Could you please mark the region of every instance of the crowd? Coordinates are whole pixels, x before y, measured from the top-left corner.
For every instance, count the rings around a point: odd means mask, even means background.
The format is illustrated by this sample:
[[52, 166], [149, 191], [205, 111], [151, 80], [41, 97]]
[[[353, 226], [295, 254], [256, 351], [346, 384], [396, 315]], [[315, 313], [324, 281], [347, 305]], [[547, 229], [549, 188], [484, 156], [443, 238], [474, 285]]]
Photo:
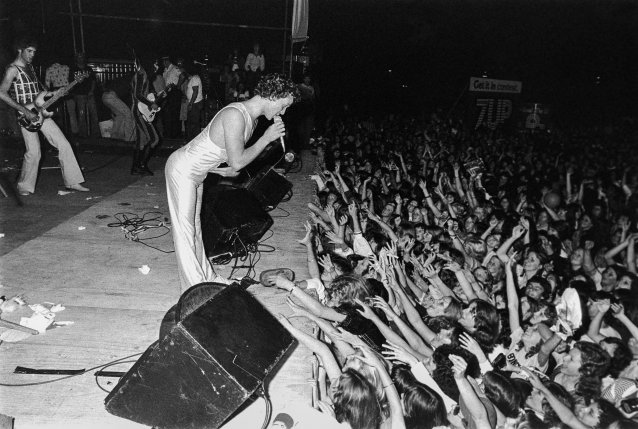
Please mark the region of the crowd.
[[[638, 428], [636, 401], [638, 369], [638, 284], [635, 245], [638, 238], [638, 173], [631, 131], [590, 130], [586, 132], [503, 135], [487, 130], [467, 133], [460, 122], [446, 120], [434, 114], [426, 120], [396, 116], [377, 119], [348, 116], [327, 123], [324, 135], [314, 141], [320, 164], [311, 178], [317, 184], [317, 196], [310, 204], [305, 237], [298, 242], [306, 248], [310, 279], [296, 280], [288, 269], [263, 272], [262, 283], [289, 291], [287, 301], [294, 314], [280, 317], [285, 328], [317, 355], [321, 366], [317, 409], [332, 417], [333, 426], [356, 429], [387, 428]], [[318, 337], [297, 327], [294, 317], [308, 318], [321, 329]]]

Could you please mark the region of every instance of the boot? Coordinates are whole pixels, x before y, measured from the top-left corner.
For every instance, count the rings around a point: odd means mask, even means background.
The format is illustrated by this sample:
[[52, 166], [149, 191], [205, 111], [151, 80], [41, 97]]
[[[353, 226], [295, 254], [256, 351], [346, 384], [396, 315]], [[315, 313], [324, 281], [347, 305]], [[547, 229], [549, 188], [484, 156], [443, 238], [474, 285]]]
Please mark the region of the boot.
[[141, 151], [137, 148], [135, 148], [133, 154], [133, 160], [131, 170], [131, 175], [142, 175], [142, 170], [140, 167], [140, 153]]
[[148, 162], [150, 158], [152, 155], [152, 148], [148, 145], [142, 150], [141, 157], [139, 166], [141, 173], [141, 175], [146, 176], [153, 176], [154, 174], [148, 167]]

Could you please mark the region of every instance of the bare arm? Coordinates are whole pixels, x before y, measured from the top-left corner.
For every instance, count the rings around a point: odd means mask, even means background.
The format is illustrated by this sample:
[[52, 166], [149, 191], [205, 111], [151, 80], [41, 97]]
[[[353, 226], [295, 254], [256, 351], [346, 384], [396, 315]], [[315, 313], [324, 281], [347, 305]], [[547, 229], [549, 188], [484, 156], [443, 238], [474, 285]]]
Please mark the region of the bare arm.
[[28, 109], [20, 104], [13, 100], [9, 94], [10, 87], [18, 72], [16, 67], [7, 67], [4, 77], [0, 86], [0, 100], [4, 101], [8, 105], [12, 108], [26, 115], [33, 114]]

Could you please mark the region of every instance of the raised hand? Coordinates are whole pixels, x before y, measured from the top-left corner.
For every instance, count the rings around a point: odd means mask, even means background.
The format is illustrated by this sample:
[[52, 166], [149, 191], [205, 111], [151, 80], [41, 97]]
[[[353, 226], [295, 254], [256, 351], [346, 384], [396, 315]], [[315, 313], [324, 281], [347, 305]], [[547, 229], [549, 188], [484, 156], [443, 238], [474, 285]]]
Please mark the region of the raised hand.
[[610, 307], [612, 311], [614, 317], [618, 318], [619, 317], [624, 316], [624, 306], [621, 304], [612, 303]]
[[525, 234], [526, 230], [523, 226], [519, 225], [517, 225], [513, 228], [512, 233], [512, 237], [516, 238], [517, 239], [521, 237]]
[[341, 245], [345, 244], [344, 240], [337, 234], [335, 232], [331, 231], [326, 231], [326, 236], [330, 242], [337, 245]]
[[321, 256], [318, 260], [319, 265], [324, 268], [324, 272], [328, 272], [332, 270], [334, 266], [329, 255], [325, 254], [326, 255]]
[[470, 335], [464, 332], [459, 338], [460, 344], [461, 342], [461, 347], [468, 351], [479, 358], [479, 362], [484, 361], [480, 358], [487, 359], [483, 351], [477, 341]]
[[355, 202], [351, 202], [348, 206], [348, 211], [352, 219], [356, 219], [356, 217], [358, 214], [358, 210], [357, 206]]
[[376, 317], [378, 317], [376, 315], [370, 307], [366, 303], [359, 299], [355, 299], [355, 302], [362, 308], [361, 310], [357, 309], [358, 312], [365, 318], [371, 320]]
[[445, 265], [443, 268], [454, 273], [456, 273], [462, 270], [462, 267], [458, 263], [454, 261], [451, 261], [446, 264]]
[[382, 310], [388, 317], [388, 319], [391, 319], [396, 316], [396, 314], [385, 300], [384, 299], [378, 296], [376, 296], [372, 298], [372, 305], [374, 308], [378, 308]]
[[422, 274], [427, 278], [430, 279], [434, 278], [438, 276], [438, 273], [436, 269], [430, 264], [423, 266]]
[[340, 217], [338, 222], [339, 226], [343, 226], [347, 224], [348, 222], [348, 216], [344, 214]]
[[465, 378], [465, 374], [467, 367], [467, 362], [461, 357], [456, 355], [450, 354], [449, 358], [453, 365], [452, 369], [454, 374], [454, 377], [456, 380]]
[[408, 365], [413, 366], [419, 363], [419, 359], [400, 346], [396, 345], [392, 343], [388, 342], [388, 343], [383, 344], [383, 348], [382, 353], [385, 358], [391, 361], [395, 361], [404, 363]]
[[332, 333], [331, 335], [335, 340], [339, 340], [350, 344], [354, 347], [365, 346], [365, 342], [355, 335], [347, 331], [344, 328], [340, 327], [336, 329], [338, 329], [339, 333]]

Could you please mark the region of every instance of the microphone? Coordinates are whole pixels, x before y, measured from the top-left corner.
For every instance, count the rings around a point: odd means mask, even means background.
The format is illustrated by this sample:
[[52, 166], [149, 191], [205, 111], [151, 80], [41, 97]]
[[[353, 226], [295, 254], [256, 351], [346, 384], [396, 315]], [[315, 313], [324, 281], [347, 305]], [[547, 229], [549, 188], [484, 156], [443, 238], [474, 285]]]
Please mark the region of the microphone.
[[282, 135], [280, 138], [280, 142], [283, 152], [286, 153], [286, 150], [284, 138]]

